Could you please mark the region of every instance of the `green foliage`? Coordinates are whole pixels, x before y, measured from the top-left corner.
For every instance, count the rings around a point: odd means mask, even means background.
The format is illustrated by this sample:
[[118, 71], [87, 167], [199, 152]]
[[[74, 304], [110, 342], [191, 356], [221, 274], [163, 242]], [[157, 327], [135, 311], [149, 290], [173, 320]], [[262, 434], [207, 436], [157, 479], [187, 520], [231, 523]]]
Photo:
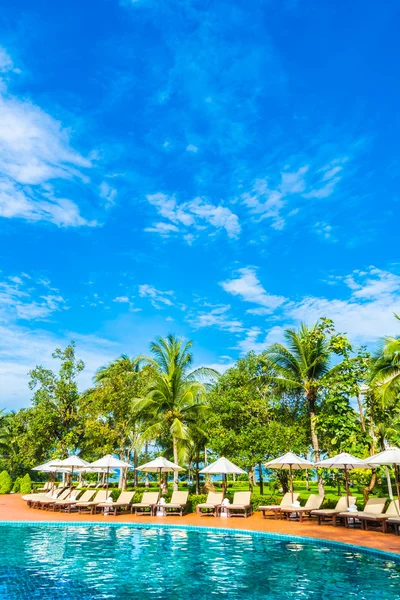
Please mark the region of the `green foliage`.
[[17, 477], [14, 482], [12, 490], [12, 493], [20, 493], [20, 491], [22, 479], [21, 477]]
[[0, 494], [8, 494], [11, 492], [13, 485], [12, 480], [9, 474], [6, 470], [5, 470], [0, 473]]
[[29, 474], [27, 474], [22, 478], [20, 486], [20, 493], [24, 494], [28, 494], [31, 492], [32, 488], [32, 482]]

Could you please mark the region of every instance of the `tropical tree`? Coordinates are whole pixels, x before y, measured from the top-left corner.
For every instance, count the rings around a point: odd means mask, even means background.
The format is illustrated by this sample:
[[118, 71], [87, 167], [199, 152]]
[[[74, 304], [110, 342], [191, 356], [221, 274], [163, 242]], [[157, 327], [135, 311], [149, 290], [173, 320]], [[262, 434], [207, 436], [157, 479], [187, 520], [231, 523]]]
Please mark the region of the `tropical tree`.
[[[380, 398], [383, 406], [388, 407], [399, 399], [400, 393], [400, 337], [385, 336], [381, 346], [375, 357], [372, 366], [370, 384]], [[400, 321], [399, 315], [394, 316]]]
[[[171, 334], [164, 338], [159, 337], [150, 345], [151, 357], [139, 356], [136, 363], [141, 366], [146, 365], [151, 369], [149, 383], [143, 396], [135, 401], [135, 407], [139, 414], [148, 421], [144, 434], [147, 439], [155, 441], [166, 435], [172, 442], [173, 459], [176, 464], [183, 456], [190, 440], [190, 431], [199, 427], [199, 421], [207, 410], [206, 395], [210, 383], [218, 378], [219, 373], [213, 369], [202, 367], [191, 371], [193, 364], [192, 341], [185, 342]], [[174, 489], [178, 489], [178, 473], [174, 472]]]
[[[134, 409], [134, 399], [143, 395], [148, 379], [149, 369], [140, 369], [137, 361], [131, 359], [125, 354], [98, 370], [94, 378], [94, 386], [83, 394], [82, 405], [85, 416], [85, 424], [86, 434], [83, 448], [86, 453], [95, 456], [104, 453], [116, 452], [121, 460], [129, 462], [133, 459], [134, 467], [138, 464], [138, 454], [143, 444], [141, 437], [143, 426], [137, 413]], [[125, 483], [121, 480], [121, 486]]]
[[[269, 383], [273, 383], [282, 394], [300, 394], [305, 403], [308, 414], [311, 437], [315, 460], [320, 461], [320, 446], [318, 437], [316, 413], [318, 402], [321, 398], [321, 394], [325, 391], [329, 376], [334, 373], [331, 363], [332, 354], [342, 355], [347, 353], [350, 349], [349, 343], [343, 336], [334, 333], [333, 321], [322, 319], [309, 328], [303, 323], [298, 330], [287, 329], [284, 334], [286, 344], [275, 343], [267, 348], [264, 354], [264, 358], [266, 374], [261, 376]], [[324, 490], [322, 477], [319, 473], [318, 478], [319, 489], [321, 494]]]

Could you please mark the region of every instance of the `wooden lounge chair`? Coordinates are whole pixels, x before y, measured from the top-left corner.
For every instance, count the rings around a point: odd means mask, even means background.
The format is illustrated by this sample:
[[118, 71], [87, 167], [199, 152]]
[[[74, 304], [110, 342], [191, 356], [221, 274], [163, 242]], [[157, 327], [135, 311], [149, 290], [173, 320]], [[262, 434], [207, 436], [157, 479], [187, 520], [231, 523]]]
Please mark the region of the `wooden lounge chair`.
[[303, 507], [282, 507], [279, 512], [279, 516], [288, 518], [292, 515], [299, 519], [300, 523], [303, 521], [304, 515], [311, 517], [311, 511], [318, 510], [321, 506], [325, 497], [322, 495], [311, 494]]
[[170, 502], [163, 505], [158, 505], [158, 507], [161, 507], [164, 512], [164, 516], [171, 515], [176, 515], [183, 516], [183, 513], [186, 512], [188, 496], [189, 492], [185, 491], [174, 491], [171, 498]]
[[351, 522], [355, 526], [357, 522], [361, 525], [361, 523], [358, 518], [358, 513], [361, 512], [371, 514], [381, 514], [384, 510], [387, 500], [386, 498], [370, 498], [367, 502], [363, 510], [355, 512], [351, 511], [346, 511], [333, 516], [333, 524], [336, 525], [338, 521], [343, 521], [346, 528], [349, 528]]
[[38, 494], [39, 493], [41, 492], [45, 493], [50, 491], [52, 487], [52, 483], [50, 481], [46, 481], [43, 487], [37, 489]]
[[[311, 511], [311, 516], [316, 517], [319, 525], [320, 525], [323, 520], [330, 520], [334, 525], [336, 521], [335, 519], [338, 514], [346, 511], [348, 507], [347, 498], [346, 496], [342, 496], [338, 501], [334, 509], [320, 509]], [[356, 501], [356, 497], [349, 497], [349, 505], [353, 505]]]
[[[76, 502], [75, 506], [79, 513], [84, 512], [89, 512], [92, 514], [94, 514], [96, 506], [101, 503], [105, 503], [107, 499], [107, 490], [101, 490], [97, 492], [97, 493], [94, 499], [90, 501], [80, 501]], [[94, 490], [89, 490], [93, 493], [94, 493]]]
[[278, 505], [259, 506], [257, 509], [263, 513], [263, 517], [266, 518], [266, 513], [271, 512], [273, 513], [275, 518], [277, 518], [277, 515], [282, 508], [288, 508], [292, 507], [293, 502], [296, 501], [299, 496], [299, 493], [294, 493], [292, 499], [292, 493], [287, 491], [283, 497], [280, 504]]
[[[253, 511], [251, 501], [251, 492], [235, 492], [232, 504], [225, 506], [225, 509], [227, 513], [227, 517], [229, 518], [234, 516], [247, 518], [247, 517], [252, 515]], [[220, 507], [220, 513], [222, 508]]]
[[205, 503], [201, 503], [196, 506], [196, 511], [199, 516], [210, 515], [214, 516], [214, 517], [218, 516], [218, 510], [222, 503], [223, 499], [223, 493], [209, 492]]
[[387, 519], [387, 524], [388, 528], [392, 526], [396, 535], [400, 535], [400, 516], [397, 518], [391, 518]]
[[387, 526], [387, 522], [389, 518], [398, 518], [400, 515], [399, 500], [394, 500], [390, 502], [390, 503], [386, 511], [381, 513], [376, 514], [368, 513], [364, 511], [357, 514], [357, 517], [361, 522], [362, 529], [368, 530], [368, 523], [380, 524], [381, 525], [377, 528], [386, 534], [388, 530]]
[[123, 491], [120, 495], [116, 502], [111, 503], [109, 502], [102, 503], [97, 505], [95, 509], [95, 514], [99, 508], [104, 513], [108, 508], [108, 514], [112, 514], [116, 516], [119, 510], [130, 511], [131, 502], [136, 492]]
[[65, 509], [70, 513], [72, 508], [75, 508], [78, 502], [83, 503], [90, 502], [95, 494], [95, 490], [86, 490], [78, 499], [79, 491], [76, 494], [65, 500], [58, 500], [54, 503], [53, 507], [53, 511]]
[[138, 515], [146, 515], [153, 516], [155, 507], [157, 504], [159, 497], [159, 492], [144, 492], [142, 498], [141, 502], [131, 504], [131, 513]]
[[51, 508], [57, 500], [63, 500], [67, 499], [70, 495], [72, 491], [68, 488], [57, 494], [57, 497], [51, 496], [53, 497], [48, 497], [44, 499], [39, 500], [35, 502], [36, 507], [43, 510], [47, 510]]

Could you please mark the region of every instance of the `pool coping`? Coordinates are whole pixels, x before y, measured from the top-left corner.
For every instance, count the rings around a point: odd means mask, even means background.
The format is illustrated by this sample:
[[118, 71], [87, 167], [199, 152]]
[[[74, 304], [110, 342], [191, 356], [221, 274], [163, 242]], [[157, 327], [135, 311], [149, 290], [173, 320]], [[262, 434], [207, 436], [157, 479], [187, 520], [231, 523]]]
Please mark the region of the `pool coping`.
[[212, 532], [213, 534], [230, 535], [249, 535], [253, 537], [262, 537], [282, 541], [335, 548], [367, 555], [384, 560], [388, 560], [400, 565], [400, 554], [383, 550], [336, 541], [318, 538], [261, 531], [245, 529], [225, 528], [178, 524], [154, 523], [132, 523], [126, 522], [122, 523], [110, 522], [50, 521], [17, 521], [0, 521], [0, 526], [10, 526], [19, 527], [23, 526], [50, 527], [108, 527], [117, 528], [126, 527], [134, 529], [151, 529], [184, 530], [206, 532]]

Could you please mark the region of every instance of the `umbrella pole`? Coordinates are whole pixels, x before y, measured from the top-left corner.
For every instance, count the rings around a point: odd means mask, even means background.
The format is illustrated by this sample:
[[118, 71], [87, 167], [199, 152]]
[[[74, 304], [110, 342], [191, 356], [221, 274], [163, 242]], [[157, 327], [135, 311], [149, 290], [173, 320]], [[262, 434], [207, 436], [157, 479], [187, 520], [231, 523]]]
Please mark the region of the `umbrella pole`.
[[394, 465], [395, 477], [395, 482], [397, 493], [398, 499], [398, 503], [397, 512], [400, 513], [400, 492], [399, 473], [399, 465], [397, 464]]
[[106, 482], [106, 500], [108, 499], [108, 495], [109, 479], [109, 467], [107, 467]]
[[347, 504], [347, 508], [349, 508], [349, 489], [348, 472], [346, 465], [344, 469], [345, 473], [345, 480], [346, 492]]
[[292, 466], [293, 465], [289, 465], [290, 481], [290, 487], [292, 503], [294, 502], [293, 484]]

